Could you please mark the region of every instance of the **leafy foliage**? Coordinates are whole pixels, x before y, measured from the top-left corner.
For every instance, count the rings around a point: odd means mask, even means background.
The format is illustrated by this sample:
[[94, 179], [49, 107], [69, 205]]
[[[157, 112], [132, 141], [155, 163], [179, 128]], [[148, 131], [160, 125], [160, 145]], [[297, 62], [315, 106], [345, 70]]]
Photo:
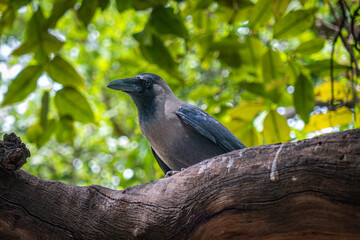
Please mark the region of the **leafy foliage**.
[[35, 1], [23, 0], [13, 1], [0, 1], [0, 59], [1, 86], [0, 91], [0, 131], [5, 132], [14, 131], [26, 137], [33, 154], [32, 163], [26, 166], [30, 172], [44, 178], [61, 180], [73, 184], [99, 184], [114, 188], [121, 188], [154, 180], [162, 175], [138, 126], [136, 109], [129, 98], [124, 94], [106, 89], [106, 84], [113, 79], [133, 76], [142, 72], [153, 72], [164, 78], [179, 97], [202, 108], [222, 122], [242, 141], [248, 146], [274, 143], [300, 139], [332, 131], [337, 131], [360, 126], [359, 82], [360, 8], [358, 1], [344, 0], [339, 1], [287, 0], [196, 0], [192, 1], [142, 0], [53, 0]]

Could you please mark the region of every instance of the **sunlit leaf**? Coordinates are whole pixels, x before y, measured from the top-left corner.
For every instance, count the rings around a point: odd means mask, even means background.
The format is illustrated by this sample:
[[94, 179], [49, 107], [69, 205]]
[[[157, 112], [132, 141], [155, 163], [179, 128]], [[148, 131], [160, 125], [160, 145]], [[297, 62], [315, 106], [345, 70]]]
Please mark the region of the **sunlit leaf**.
[[295, 53], [298, 53], [302, 55], [309, 55], [315, 53], [319, 51], [324, 47], [325, 42], [326, 41], [320, 38], [315, 38], [301, 44], [295, 49]]
[[250, 123], [247, 121], [241, 119], [235, 118], [227, 122], [224, 122], [224, 124], [233, 134], [237, 136], [241, 136], [246, 130]]
[[44, 130], [45, 128], [46, 130], [48, 119], [49, 102], [50, 100], [48, 91], [45, 91], [43, 95], [41, 103], [40, 118], [40, 123]]
[[56, 134], [56, 138], [58, 142], [72, 142], [75, 136], [75, 130], [74, 123], [73, 119], [69, 116], [63, 116], [59, 119]]
[[162, 34], [171, 34], [175, 35], [179, 37], [186, 38], [188, 37], [188, 31], [179, 15], [174, 14], [174, 10], [171, 8], [166, 8], [162, 6], [157, 6], [159, 7], [154, 8], [150, 16], [149, 22], [152, 27], [158, 32]]
[[15, 103], [24, 100], [29, 94], [33, 92], [36, 88], [37, 79], [39, 78], [43, 71], [43, 66], [39, 66], [35, 65], [37, 66], [29, 66], [20, 72], [17, 76], [10, 84], [3, 103], [2, 104], [3, 106]]
[[261, 26], [263, 25], [270, 19], [271, 15], [271, 5], [272, 1], [270, 0], [259, 0], [255, 5], [250, 15], [249, 20], [249, 28], [254, 29], [259, 26]]
[[315, 103], [314, 90], [312, 82], [305, 75], [301, 74], [298, 78], [295, 84], [295, 88], [293, 96], [294, 100], [294, 103], [296, 111], [301, 117], [304, 122], [307, 123], [309, 122], [309, 118], [310, 114], [314, 107]]
[[277, 20], [281, 17], [282, 17], [286, 10], [288, 6], [291, 1], [292, 0], [273, 0], [272, 3], [272, 7], [271, 5], [272, 12], [275, 17], [276, 21]]
[[60, 56], [56, 56], [52, 61], [50, 61], [46, 68], [46, 70], [49, 76], [55, 81], [66, 86], [72, 86], [80, 88], [85, 88], [85, 84], [84, 80], [70, 64], [61, 57]]
[[75, 89], [71, 87], [66, 87], [56, 93], [55, 98], [55, 104], [61, 116], [70, 116], [76, 121], [84, 123], [89, 123], [94, 122], [94, 117], [93, 112], [88, 102], [84, 96], [80, 92]]
[[305, 132], [311, 132], [318, 131], [325, 128], [332, 127], [343, 126], [341, 125], [349, 124], [353, 119], [353, 115], [352, 111], [348, 108], [344, 106], [344, 107], [339, 108], [335, 111], [327, 111], [324, 115], [323, 113], [319, 114], [314, 114], [310, 116], [310, 119], [309, 124], [306, 125], [304, 129]]
[[38, 148], [39, 148], [44, 145], [50, 140], [51, 136], [55, 130], [56, 128], [56, 120], [54, 119], [50, 119], [47, 124], [47, 128], [45, 129], [42, 127], [40, 123], [36, 123], [28, 128], [26, 133], [26, 137], [28, 141], [36, 144]]
[[355, 116], [355, 120], [354, 127], [356, 128], [360, 128], [360, 105], [358, 104], [355, 108], [355, 114], [354, 112]]
[[262, 68], [263, 78], [264, 82], [268, 82], [272, 80], [279, 79], [283, 70], [283, 62], [278, 52], [274, 51], [270, 48], [269, 47], [268, 51], [264, 55], [262, 61]]
[[256, 146], [260, 145], [260, 138], [259, 134], [253, 125], [247, 128], [247, 129], [239, 139], [245, 144], [245, 146], [249, 147]]
[[280, 115], [275, 111], [271, 109], [265, 118], [264, 122], [264, 126], [263, 133], [265, 141], [268, 144], [283, 142], [286, 142], [290, 140], [290, 129], [288, 125], [287, 126], [287, 121], [285, 117]]
[[55, 0], [53, 6], [51, 14], [46, 23], [49, 28], [53, 28], [55, 27], [57, 22], [65, 13], [68, 9], [73, 8], [73, 7], [76, 2], [76, 0]]
[[249, 101], [244, 101], [240, 104], [237, 106], [233, 108], [228, 110], [227, 115], [228, 116], [229, 116], [233, 119], [241, 119], [247, 121], [253, 121], [258, 114], [265, 109], [265, 102], [262, 100], [247, 100]]
[[77, 16], [82, 23], [86, 26], [89, 24], [92, 18], [95, 13], [96, 9], [98, 5], [98, 1], [96, 0], [83, 0], [81, 5], [80, 7], [77, 11]]
[[276, 23], [275, 24], [273, 28], [273, 37], [279, 39], [284, 39], [293, 37], [300, 33], [301, 33], [311, 27], [314, 22], [315, 12], [316, 14], [317, 9], [313, 8], [311, 9], [307, 9], [295, 10], [288, 13]]
[[[340, 82], [336, 81], [334, 81], [334, 101], [351, 102], [352, 100], [352, 96], [353, 96], [351, 88]], [[326, 103], [331, 101], [332, 97], [331, 85], [331, 81], [329, 81], [324, 83], [319, 86], [316, 86], [314, 91], [316, 100], [318, 100]]]
[[211, 86], [204, 85], [200, 86], [196, 89], [190, 93], [189, 98], [195, 101], [199, 100], [200, 99], [205, 97], [212, 96], [218, 92], [220, 90], [218, 86]]

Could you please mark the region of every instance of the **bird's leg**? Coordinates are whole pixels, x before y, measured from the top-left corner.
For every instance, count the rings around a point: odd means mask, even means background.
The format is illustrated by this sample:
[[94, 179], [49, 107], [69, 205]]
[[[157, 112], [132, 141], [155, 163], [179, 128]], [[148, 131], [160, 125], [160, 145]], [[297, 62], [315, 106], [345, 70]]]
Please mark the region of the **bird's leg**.
[[179, 171], [169, 171], [166, 173], [164, 178], [170, 177], [184, 170], [186, 168], [181, 168], [181, 170]]

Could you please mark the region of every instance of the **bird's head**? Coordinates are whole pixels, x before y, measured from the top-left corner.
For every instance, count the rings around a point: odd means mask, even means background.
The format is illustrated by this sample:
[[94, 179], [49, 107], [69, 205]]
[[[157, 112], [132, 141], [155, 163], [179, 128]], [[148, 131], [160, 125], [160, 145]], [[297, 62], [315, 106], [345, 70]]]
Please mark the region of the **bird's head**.
[[140, 111], [144, 109], [155, 108], [153, 107], [157, 106], [168, 97], [173, 95], [172, 91], [163, 79], [157, 75], [149, 73], [144, 73], [134, 76], [136, 77], [116, 80], [111, 82], [106, 86], [109, 88], [121, 91], [126, 93], [130, 95]]

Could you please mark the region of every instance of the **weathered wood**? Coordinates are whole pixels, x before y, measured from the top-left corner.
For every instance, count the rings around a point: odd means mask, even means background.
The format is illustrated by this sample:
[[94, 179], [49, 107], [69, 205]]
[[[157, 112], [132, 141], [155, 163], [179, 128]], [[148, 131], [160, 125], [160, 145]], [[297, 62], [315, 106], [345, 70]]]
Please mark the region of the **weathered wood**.
[[8, 239], [244, 239], [360, 239], [360, 130], [358, 129], [318, 137], [296, 142], [255, 147], [236, 151], [201, 162], [173, 176], [139, 186], [130, 187], [122, 191], [115, 191], [99, 186], [78, 187], [41, 179], [22, 170], [11, 172], [0, 169], [0, 237]]

